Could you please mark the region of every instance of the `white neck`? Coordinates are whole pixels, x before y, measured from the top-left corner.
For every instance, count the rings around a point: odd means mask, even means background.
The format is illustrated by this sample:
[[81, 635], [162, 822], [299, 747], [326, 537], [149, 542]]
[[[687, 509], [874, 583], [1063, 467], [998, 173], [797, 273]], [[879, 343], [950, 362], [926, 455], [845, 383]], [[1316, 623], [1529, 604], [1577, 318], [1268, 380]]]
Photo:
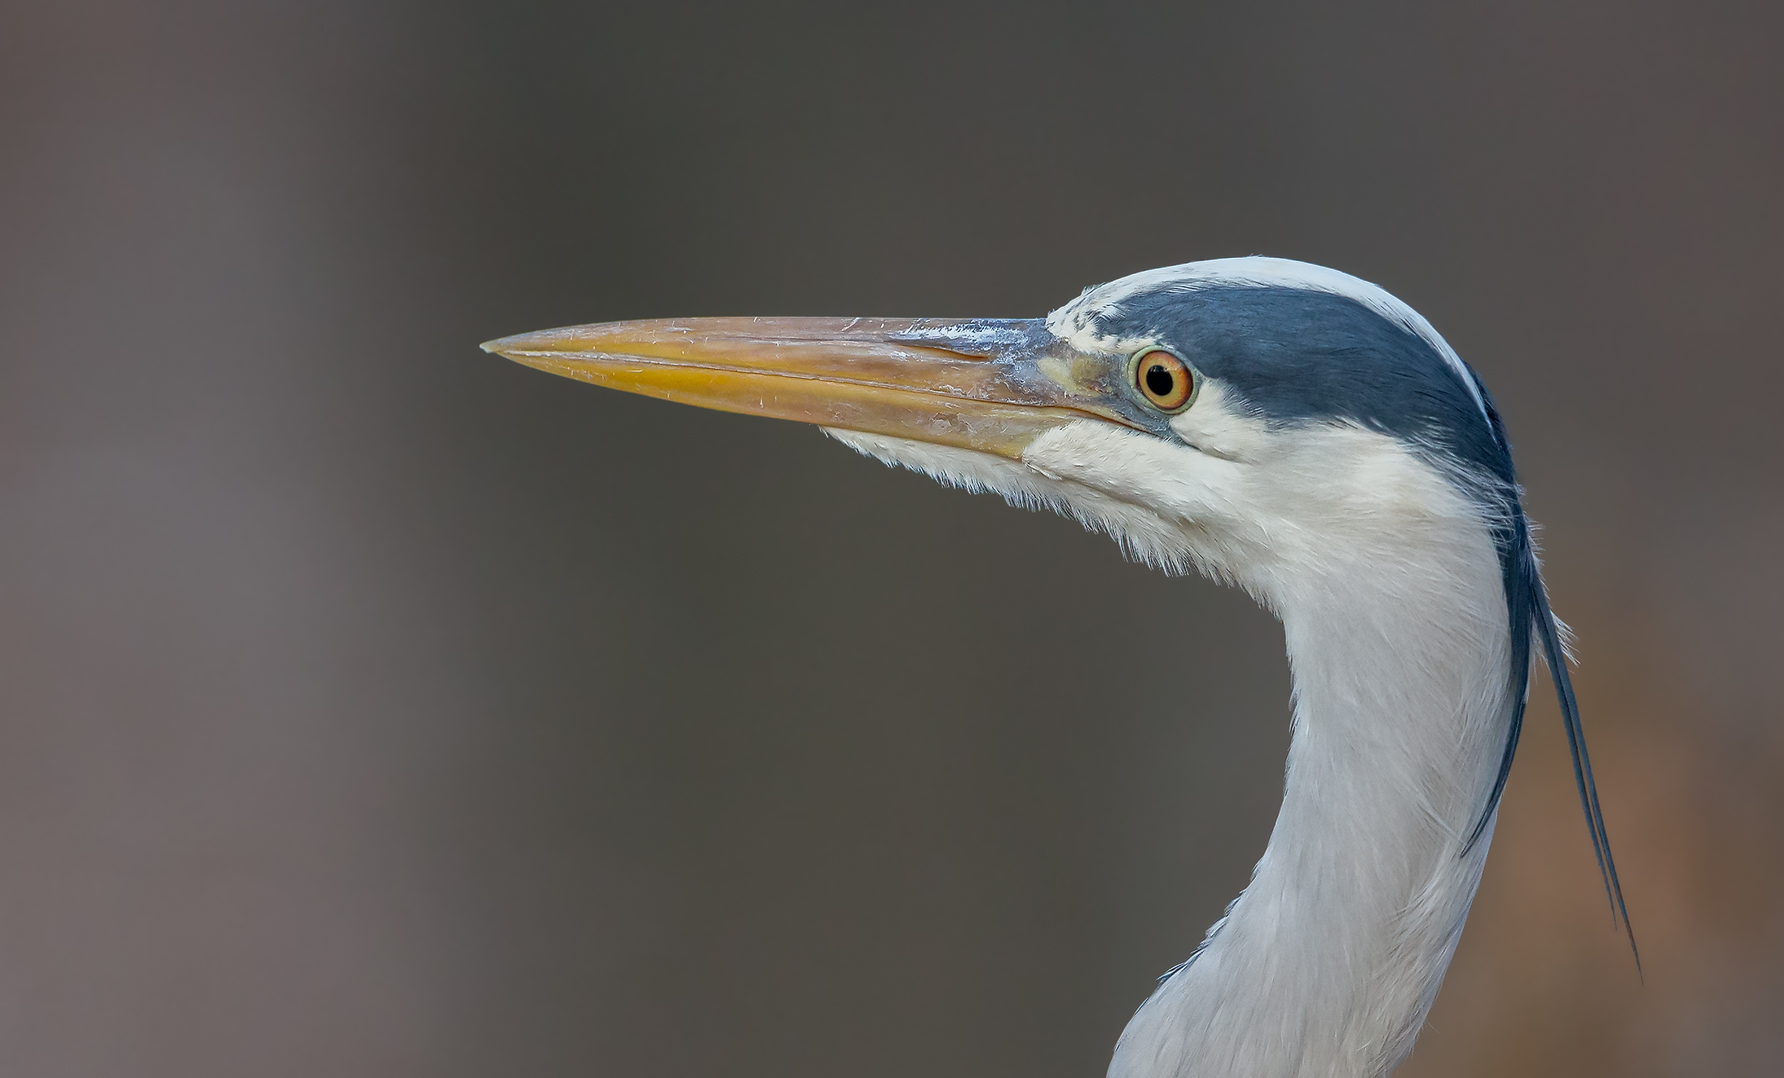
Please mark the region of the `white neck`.
[[1206, 382], [1202, 398], [1179, 422], [1188, 450], [1088, 420], [1041, 436], [1015, 465], [980, 454], [888, 438], [837, 433], [850, 446], [960, 486], [997, 491], [1015, 503], [1053, 505], [1120, 539], [1131, 554], [1170, 568], [1196, 567], [1242, 586], [1282, 617], [1295, 687], [1294, 724], [1282, 810], [1252, 882], [1192, 960], [1165, 980], [1124, 1031], [1109, 1071], [1111, 1078], [1378, 1078], [1404, 1058], [1440, 984], [1480, 877], [1491, 829], [1463, 854], [1498, 772], [1512, 711], [1509, 614], [1487, 512], [1449, 477], [1393, 438], [1352, 426], [1326, 425], [1283, 432], [1222, 404], [1220, 385]]
[[1497, 564], [1489, 547], [1445, 564], [1419, 566], [1388, 557], [1270, 596], [1282, 615], [1295, 687], [1294, 724], [1282, 810], [1250, 884], [1192, 961], [1167, 979], [1127, 1026], [1110, 1067], [1111, 1078], [1190, 1078], [1194, 1076], [1365, 1078], [1386, 1074], [1408, 1054], [1455, 947], [1485, 859], [1490, 830], [1464, 856], [1463, 848], [1489, 793], [1506, 734], [1512, 700], [1506, 676], [1509, 633]]

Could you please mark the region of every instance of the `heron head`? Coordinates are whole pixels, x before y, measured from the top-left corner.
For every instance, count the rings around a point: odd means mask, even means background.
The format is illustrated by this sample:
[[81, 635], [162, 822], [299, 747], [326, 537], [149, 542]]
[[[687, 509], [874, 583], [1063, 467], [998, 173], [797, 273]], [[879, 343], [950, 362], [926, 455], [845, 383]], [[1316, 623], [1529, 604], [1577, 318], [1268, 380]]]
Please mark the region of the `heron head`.
[[1286, 577], [1341, 571], [1355, 558], [1382, 556], [1397, 540], [1429, 545], [1426, 523], [1446, 524], [1458, 513], [1484, 520], [1512, 481], [1509, 455], [1477, 378], [1420, 316], [1380, 289], [1344, 274], [1299, 262], [1255, 257], [1204, 262], [1145, 272], [1088, 290], [1044, 319], [704, 318], [610, 323], [522, 334], [483, 347], [527, 365], [597, 384], [699, 406], [809, 422], [866, 453], [964, 487], [992, 490], [1017, 503], [1054, 507], [1116, 537], [1131, 554], [1173, 570], [1195, 567], [1241, 583], [1273, 603]]

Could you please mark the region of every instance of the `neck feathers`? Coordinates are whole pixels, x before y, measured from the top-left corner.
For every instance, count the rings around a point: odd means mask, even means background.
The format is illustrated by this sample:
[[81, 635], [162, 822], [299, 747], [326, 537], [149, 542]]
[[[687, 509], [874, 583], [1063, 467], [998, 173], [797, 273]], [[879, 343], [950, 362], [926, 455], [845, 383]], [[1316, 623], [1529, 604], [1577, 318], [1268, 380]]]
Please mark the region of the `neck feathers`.
[[1112, 1078], [1254, 1075], [1269, 1078], [1384, 1075], [1405, 1057], [1441, 982], [1480, 877], [1491, 829], [1474, 838], [1482, 806], [1489, 801], [1522, 688], [1509, 677], [1512, 645], [1503, 575], [1489, 528], [1476, 512], [1442, 512], [1385, 518], [1373, 541], [1325, 547], [1309, 566], [1273, 566], [1250, 583], [1282, 616], [1295, 687], [1294, 726], [1281, 813], [1251, 882], [1192, 959], [1166, 977], [1125, 1031], [1110, 1070]]
[[[1589, 824], [1615, 911], [1622, 909], [1577, 715], [1506, 456], [1502, 477], [1439, 464], [1442, 454], [1356, 423], [1274, 425], [1229, 402], [1219, 381], [1206, 381], [1198, 405], [1178, 421], [1185, 448], [1089, 419], [1042, 435], [1024, 451], [1021, 464], [947, 447], [843, 432], [836, 435], [857, 449], [963, 487], [994, 490], [1016, 504], [1051, 506], [1115, 537], [1136, 557], [1177, 572], [1193, 568], [1243, 587], [1282, 618], [1295, 685], [1294, 727], [1281, 814], [1251, 884], [1188, 962], [1168, 974], [1122, 1035], [1109, 1071], [1111, 1078], [1377, 1078], [1404, 1058], [1439, 986], [1478, 883], [1526, 695], [1532, 628], [1555, 675]], [[1504, 436], [1489, 400], [1485, 407], [1498, 445]]]

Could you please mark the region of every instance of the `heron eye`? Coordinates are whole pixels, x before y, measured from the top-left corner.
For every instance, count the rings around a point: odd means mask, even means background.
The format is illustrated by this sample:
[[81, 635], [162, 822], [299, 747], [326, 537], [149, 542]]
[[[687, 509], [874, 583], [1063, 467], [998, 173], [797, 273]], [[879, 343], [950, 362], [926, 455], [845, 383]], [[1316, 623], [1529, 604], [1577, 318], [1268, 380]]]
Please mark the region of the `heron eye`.
[[1152, 349], [1140, 354], [1136, 368], [1137, 387], [1147, 400], [1163, 411], [1174, 412], [1181, 410], [1190, 402], [1195, 387], [1193, 374], [1183, 360], [1163, 349]]

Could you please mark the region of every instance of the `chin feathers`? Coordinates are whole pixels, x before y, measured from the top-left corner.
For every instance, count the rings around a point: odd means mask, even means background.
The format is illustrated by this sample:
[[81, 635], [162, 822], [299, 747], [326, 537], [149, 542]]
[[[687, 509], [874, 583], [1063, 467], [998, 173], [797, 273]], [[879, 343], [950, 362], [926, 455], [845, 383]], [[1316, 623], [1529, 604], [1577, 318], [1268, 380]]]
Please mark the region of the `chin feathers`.
[[993, 493], [1017, 508], [1051, 511], [1077, 521], [1089, 531], [1109, 536], [1128, 559], [1174, 576], [1198, 572], [1229, 582], [1221, 569], [1205, 563], [1185, 547], [1182, 533], [1142, 507], [1126, 504], [1093, 488], [1030, 465], [971, 450], [824, 427], [825, 434], [882, 463], [918, 472], [947, 486], [975, 493]]

